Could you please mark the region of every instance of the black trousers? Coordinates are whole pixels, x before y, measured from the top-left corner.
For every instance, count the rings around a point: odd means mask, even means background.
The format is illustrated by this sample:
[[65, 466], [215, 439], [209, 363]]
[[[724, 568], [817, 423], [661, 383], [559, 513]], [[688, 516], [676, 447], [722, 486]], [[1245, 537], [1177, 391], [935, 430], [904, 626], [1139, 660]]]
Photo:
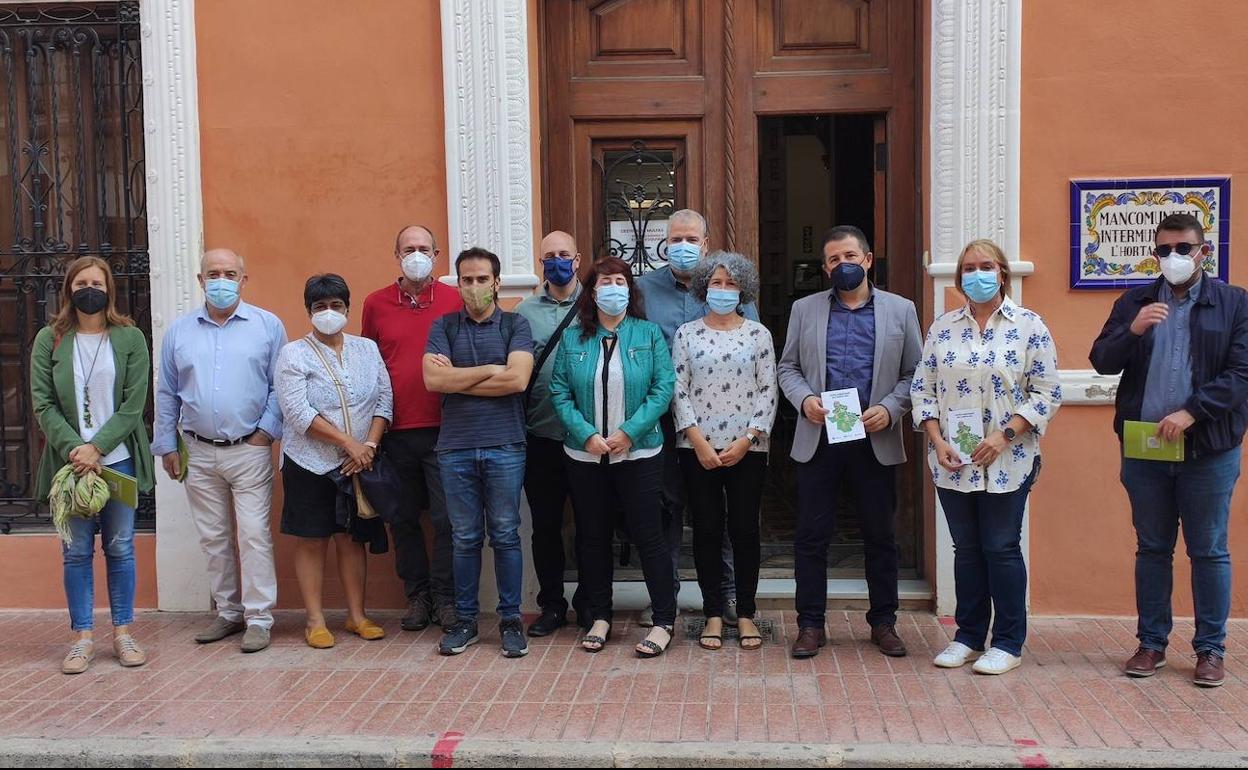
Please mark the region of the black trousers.
[[[680, 462], [673, 416], [670, 410], [660, 418], [660, 426], [664, 436], [663, 455], [665, 459], [662, 488], [663, 524], [673, 566], [675, 592], [679, 594], [680, 588], [679, 569], [687, 500], [684, 477]], [[724, 577], [720, 590], [727, 598], [735, 598], [735, 582], [733, 557], [731, 545], [725, 533], [722, 545], [723, 573]]]
[[694, 450], [681, 448], [679, 458], [685, 481], [687, 500], [693, 523], [693, 544], [699, 584], [703, 595], [704, 613], [707, 617], [723, 617], [725, 600], [723, 588], [724, 573], [723, 542], [726, 529], [731, 544], [735, 573], [735, 587], [739, 617], [752, 618], [756, 611], [756, 598], [761, 557], [760, 509], [767, 466], [767, 455], [761, 452], [750, 452], [737, 464], [731, 467], [708, 470], [702, 467]]
[[[568, 605], [564, 592], [564, 578], [566, 562], [563, 538], [564, 512], [570, 493], [566, 455], [562, 442], [528, 434], [525, 477], [525, 492], [532, 518], [532, 552], [539, 589], [537, 603], [543, 612], [567, 613]], [[580, 593], [579, 584], [572, 605], [578, 612], [578, 621], [583, 621]]]
[[676, 597], [672, 565], [663, 529], [660, 499], [664, 459], [660, 456], [608, 465], [566, 460], [578, 531], [578, 559], [580, 588], [591, 620], [611, 620], [613, 616], [612, 599], [614, 564], [612, 545], [616, 510], [622, 509], [629, 537], [638, 550], [657, 626], [674, 626], [676, 614]]
[[[408, 601], [426, 600], [435, 606], [455, 605], [451, 530], [435, 447], [438, 440], [439, 428], [425, 428], [394, 431], [385, 434], [382, 446], [395, 465], [403, 481], [403, 503], [399, 519], [390, 525], [396, 552], [396, 571], [403, 583]], [[434, 534], [431, 561], [420, 519], [422, 510], [428, 510]]]
[[870, 625], [895, 624], [898, 605], [898, 549], [896, 541], [896, 496], [894, 467], [881, 465], [875, 456], [869, 439], [830, 445], [821, 440], [813, 460], [798, 465], [799, 519], [795, 542], [796, 603], [800, 628], [824, 628], [827, 598], [827, 552], [834, 529], [836, 497], [842, 478], [849, 478], [848, 488], [856, 501], [864, 542], [866, 574], [870, 604], [866, 618]]

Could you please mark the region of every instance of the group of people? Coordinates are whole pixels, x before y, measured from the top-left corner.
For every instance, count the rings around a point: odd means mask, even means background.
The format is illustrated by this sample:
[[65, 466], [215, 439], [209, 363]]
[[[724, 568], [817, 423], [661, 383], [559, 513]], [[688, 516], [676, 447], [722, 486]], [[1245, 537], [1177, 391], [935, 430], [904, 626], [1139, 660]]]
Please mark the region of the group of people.
[[[456, 288], [434, 278], [440, 255], [432, 230], [415, 224], [399, 231], [394, 248], [399, 278], [364, 299], [361, 336], [345, 334], [352, 294], [341, 275], [315, 274], [303, 288], [310, 331], [290, 342], [278, 317], [241, 299], [248, 277], [242, 256], [223, 248], [203, 254], [200, 278], [206, 305], [171, 324], [161, 346], [153, 441], [142, 424], [152, 376], [145, 337], [116, 307], [108, 263], [84, 256], [68, 266], [59, 312], [36, 338], [31, 362], [34, 405], [47, 441], [37, 493], [46, 499], [52, 475], [67, 462], [79, 473], [106, 466], [134, 475], [144, 491], [154, 486], [154, 455], [171, 478], [183, 481], [208, 564], [217, 616], [195, 639], [207, 645], [241, 633], [244, 653], [269, 647], [277, 589], [269, 515], [273, 491], [273, 444], [280, 441], [284, 497], [280, 532], [295, 539], [295, 569], [306, 613], [305, 640], [314, 649], [335, 646], [323, 609], [325, 561], [332, 540], [348, 612], [343, 631], [373, 640], [386, 633], [365, 614], [366, 551], [384, 553], [392, 539], [409, 606], [402, 629], [441, 626], [440, 653], [455, 656], [478, 642], [482, 553], [488, 533], [498, 591], [499, 644], [507, 658], [528, 654], [528, 638], [555, 634], [574, 610], [584, 650], [598, 653], [613, 640], [613, 538], [620, 525], [639, 554], [650, 602], [635, 652], [645, 658], [664, 654], [676, 633], [679, 549], [688, 519], [706, 621], [698, 644], [711, 651], [723, 648], [725, 625], [736, 625], [741, 649], [758, 650], [764, 642], [755, 619], [761, 553], [759, 516], [771, 436], [781, 396], [799, 412], [791, 456], [797, 462], [798, 526], [794, 544], [799, 632], [790, 653], [811, 658], [826, 644], [827, 554], [842, 487], [855, 501], [864, 542], [872, 644], [889, 657], [908, 654], [897, 624], [896, 468], [906, 461], [905, 417], [927, 438], [927, 463], [954, 542], [958, 633], [934, 665], [1000, 675], [1020, 665], [1026, 637], [1026, 570], [1019, 542], [1028, 495], [1040, 472], [1040, 437], [1062, 403], [1055, 344], [1039, 315], [1012, 302], [1010, 261], [992, 241], [973, 241], [957, 259], [957, 286], [967, 303], [935, 320], [924, 339], [914, 302], [876, 287], [868, 277], [875, 258], [861, 229], [834, 226], [821, 241], [829, 289], [795, 302], [780, 357], [756, 310], [760, 279], [754, 263], [743, 255], [713, 250], [705, 218], [685, 209], [668, 219], [666, 266], [636, 278], [629, 263], [610, 257], [584, 263], [572, 235], [554, 231], [541, 240], [542, 287], [510, 313], [499, 305], [500, 261], [484, 248], [468, 248], [455, 258]], [[1248, 413], [1248, 305], [1243, 291], [1205, 276], [1196, 266], [1206, 242], [1197, 220], [1178, 214], [1160, 223], [1156, 249], [1165, 277], [1121, 296], [1091, 354], [1098, 371], [1123, 374], [1116, 420], [1155, 420], [1160, 438], [1189, 437], [1185, 462], [1122, 461], [1136, 528], [1140, 645], [1125, 672], [1145, 677], [1163, 665], [1170, 628], [1171, 562], [1180, 520], [1195, 569], [1197, 684], [1220, 685], [1230, 590], [1227, 520]], [[64, 549], [65, 585], [75, 640], [62, 665], [65, 673], [85, 672], [93, 656], [91, 560], [95, 533], [104, 535], [116, 655], [123, 666], [143, 665], [147, 657], [132, 635], [134, 510], [113, 499], [95, 518], [76, 518]], [[831, 443], [822, 393], [856, 390], [867, 439]], [[396, 469], [402, 488], [389, 527], [369, 512], [360, 481], [384, 462]], [[529, 499], [540, 614], [526, 629], [522, 622], [521, 493]], [[578, 582], [570, 604], [565, 594], [564, 510], [571, 500]], [[968, 411], [982, 416], [973, 447], [954, 437]]]

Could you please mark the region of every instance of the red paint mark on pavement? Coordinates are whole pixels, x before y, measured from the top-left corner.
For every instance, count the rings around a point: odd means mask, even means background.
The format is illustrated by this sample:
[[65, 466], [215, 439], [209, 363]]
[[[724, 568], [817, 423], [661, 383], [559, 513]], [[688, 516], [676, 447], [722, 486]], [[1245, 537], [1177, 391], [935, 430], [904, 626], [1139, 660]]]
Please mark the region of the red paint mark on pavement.
[[454, 753], [465, 737], [463, 733], [453, 732], [446, 732], [435, 745], [432, 752], [432, 768], [454, 768]]
[[1027, 768], [1047, 768], [1052, 767], [1043, 753], [1038, 753], [1033, 756], [1020, 755], [1019, 760], [1022, 767]]
[[951, 627], [956, 625], [956, 620], [952, 617], [945, 616], [938, 619], [939, 623], [944, 626]]
[[1036, 747], [1039, 745], [1037, 741], [1029, 739], [1016, 739], [1015, 744], [1019, 746], [1030, 747]]

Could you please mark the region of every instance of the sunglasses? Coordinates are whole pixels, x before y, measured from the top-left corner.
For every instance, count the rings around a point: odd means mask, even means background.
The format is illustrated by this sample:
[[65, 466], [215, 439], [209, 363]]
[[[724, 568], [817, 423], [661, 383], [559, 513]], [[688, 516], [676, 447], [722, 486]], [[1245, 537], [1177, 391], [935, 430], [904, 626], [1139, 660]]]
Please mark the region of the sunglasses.
[[1160, 245], [1155, 248], [1156, 257], [1163, 258], [1170, 256], [1172, 252], [1182, 256], [1187, 256], [1194, 250], [1199, 250], [1204, 244], [1195, 244], [1182, 242], [1172, 245]]

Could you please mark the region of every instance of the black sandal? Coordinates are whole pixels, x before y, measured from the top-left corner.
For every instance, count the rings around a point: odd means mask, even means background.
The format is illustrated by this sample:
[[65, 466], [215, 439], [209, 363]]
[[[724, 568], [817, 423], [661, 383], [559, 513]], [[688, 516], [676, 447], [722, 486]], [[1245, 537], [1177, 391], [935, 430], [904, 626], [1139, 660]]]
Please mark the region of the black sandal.
[[666, 650], [674, 638], [674, 627], [670, 626], [655, 626], [651, 633], [655, 630], [661, 630], [668, 634], [668, 641], [661, 646], [647, 638], [638, 644], [636, 650], [638, 657], [645, 658], [655, 658], [661, 656]]
[[[709, 624], [709, 618], [699, 639], [699, 646], [708, 651], [719, 651], [723, 649], [723, 625], [724, 623], [721, 617], [720, 622], [721, 630], [719, 634], [715, 634], [707, 633], [705, 629]], [[715, 642], [715, 645], [708, 644], [708, 642]]]
[[[741, 649], [748, 651], [758, 651], [763, 645], [764, 638], [758, 633], [752, 634], [743, 634], [739, 635], [738, 639]], [[757, 626], [752, 619], [745, 618], [741, 618], [742, 621], [747, 621], [757, 629]], [[759, 644], [746, 644], [752, 641], [757, 641]]]
[[[581, 645], [584, 650], [591, 653], [597, 653], [602, 651], [610, 640], [611, 636], [611, 628], [608, 622], [608, 629], [604, 636], [592, 635], [587, 631], [581, 640]], [[597, 645], [593, 647], [586, 645]]]

